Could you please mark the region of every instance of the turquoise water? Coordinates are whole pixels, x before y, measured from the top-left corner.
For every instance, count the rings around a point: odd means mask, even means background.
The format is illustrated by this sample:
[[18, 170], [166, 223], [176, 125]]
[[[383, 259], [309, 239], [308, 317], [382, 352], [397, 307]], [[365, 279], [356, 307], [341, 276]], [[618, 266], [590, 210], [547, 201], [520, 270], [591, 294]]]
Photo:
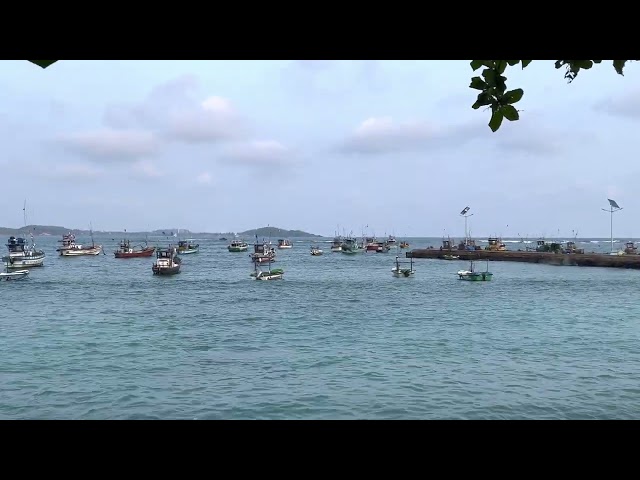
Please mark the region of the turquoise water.
[[[495, 277], [491, 283], [459, 282], [454, 272], [469, 265], [462, 261], [416, 260], [414, 278], [393, 278], [394, 253], [351, 256], [330, 253], [326, 243], [323, 257], [309, 255], [310, 241], [295, 241], [293, 250], [279, 250], [277, 266], [286, 270], [283, 281], [257, 282], [248, 277], [253, 268], [247, 253], [227, 253], [225, 241], [200, 240], [201, 253], [184, 257], [182, 274], [165, 278], [151, 275], [152, 258], [124, 260], [112, 258], [118, 239], [95, 237], [107, 249], [107, 256], [64, 258], [55, 255], [56, 237], [36, 238], [47, 254], [45, 267], [33, 270], [26, 281], [0, 283], [0, 419], [223, 419], [403, 419], [424, 418], [501, 419], [638, 418], [640, 386], [640, 271], [494, 262], [489, 265]], [[412, 248], [439, 244], [439, 239], [411, 239]]]

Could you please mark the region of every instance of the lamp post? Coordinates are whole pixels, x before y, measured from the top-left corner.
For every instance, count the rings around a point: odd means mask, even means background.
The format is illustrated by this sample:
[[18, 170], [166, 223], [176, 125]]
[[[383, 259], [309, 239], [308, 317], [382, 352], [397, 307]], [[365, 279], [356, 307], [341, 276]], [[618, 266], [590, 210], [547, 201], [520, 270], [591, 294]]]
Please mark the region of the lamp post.
[[460, 213], [460, 215], [464, 217], [465, 221], [465, 248], [468, 244], [468, 236], [467, 221], [468, 217], [473, 216], [473, 214], [467, 214], [471, 207], [467, 206]]
[[610, 232], [611, 236], [610, 238], [611, 244], [610, 249], [610, 253], [613, 254], [613, 213], [614, 213], [619, 211], [623, 209], [617, 204], [617, 202], [611, 199], [608, 199], [608, 200], [610, 207], [609, 209], [605, 209], [603, 208], [602, 210], [610, 213]]

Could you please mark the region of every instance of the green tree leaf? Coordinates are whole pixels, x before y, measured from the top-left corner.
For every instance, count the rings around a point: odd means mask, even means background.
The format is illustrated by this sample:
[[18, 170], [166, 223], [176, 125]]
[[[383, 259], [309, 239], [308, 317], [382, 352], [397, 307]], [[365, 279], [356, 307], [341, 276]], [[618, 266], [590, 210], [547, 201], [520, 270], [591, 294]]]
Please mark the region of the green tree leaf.
[[524, 93], [522, 89], [518, 88], [518, 89], [511, 90], [505, 93], [503, 97], [504, 101], [502, 102], [508, 104], [513, 104], [518, 102], [522, 98]]
[[485, 66], [489, 68], [493, 68], [495, 64], [493, 60], [472, 60], [470, 63], [471, 67], [474, 71], [478, 69], [483, 66]]
[[29, 60], [29, 62], [33, 63], [39, 66], [44, 69], [56, 62], [59, 60]]
[[480, 78], [480, 77], [476, 76], [471, 79], [471, 81], [470, 88], [478, 90], [485, 90], [487, 87], [487, 83]]
[[519, 61], [521, 60], [506, 60], [506, 61], [509, 65], [510, 66], [514, 66], [521, 62]]
[[499, 129], [502, 123], [504, 116], [501, 110], [495, 110], [492, 114], [491, 118], [488, 125], [494, 133], [495, 132]]
[[522, 66], [523, 69], [527, 67], [532, 61], [533, 60], [521, 60]]
[[519, 114], [515, 107], [511, 105], [503, 105], [499, 110], [506, 119], [510, 121], [515, 121], [519, 120]]
[[487, 69], [483, 70], [482, 75], [485, 79], [486, 82], [489, 87], [494, 87], [496, 86], [497, 76], [498, 76], [495, 70], [490, 68], [485, 68]]
[[506, 69], [507, 65], [507, 61], [503, 60], [496, 60], [496, 66], [495, 68], [498, 74], [502, 75]]

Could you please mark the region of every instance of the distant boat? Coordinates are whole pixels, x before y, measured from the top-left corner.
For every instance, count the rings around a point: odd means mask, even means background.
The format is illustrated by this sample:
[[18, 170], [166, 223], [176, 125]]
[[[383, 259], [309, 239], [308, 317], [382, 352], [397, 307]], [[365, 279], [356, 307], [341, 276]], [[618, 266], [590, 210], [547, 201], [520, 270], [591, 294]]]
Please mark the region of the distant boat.
[[65, 246], [64, 239], [63, 235], [63, 247], [58, 250], [61, 256], [73, 257], [76, 256], [95, 256], [105, 252], [103, 252], [102, 245], [95, 245], [92, 229], [90, 226], [90, 234], [92, 242], [90, 246], [86, 246], [79, 244], [75, 244], [75, 238], [73, 235], [72, 238], [71, 243]]
[[278, 249], [289, 249], [293, 246], [290, 240], [286, 239], [279, 239], [278, 242]]
[[332, 253], [337, 253], [342, 251], [342, 247], [343, 239], [340, 235], [336, 235], [333, 240], [330, 249]]
[[190, 243], [194, 240], [190, 239], [186, 240], [180, 241], [179, 240], [177, 250], [179, 254], [191, 254], [198, 253], [199, 249], [199, 244]]
[[254, 245], [254, 252], [250, 256], [251, 260], [255, 263], [271, 263], [275, 262], [275, 250], [266, 243], [259, 243], [256, 234], [256, 242]]
[[29, 273], [29, 270], [23, 269], [25, 270], [10, 271], [8, 265], [6, 268], [6, 272], [0, 272], [0, 281], [20, 280], [28, 277]]
[[318, 246], [311, 246], [311, 252], [310, 252], [312, 256], [320, 256], [324, 253], [323, 252]]
[[155, 251], [155, 247], [150, 247], [146, 246], [141, 248], [131, 247], [130, 240], [126, 239], [120, 243], [118, 250], [114, 251], [115, 258], [130, 258], [151, 257]]
[[488, 258], [487, 261], [487, 270], [483, 272], [478, 272], [474, 270], [474, 263], [472, 259], [471, 261], [469, 270], [461, 270], [457, 272], [460, 280], [473, 281], [491, 281], [493, 274], [488, 271]]
[[403, 248], [407, 248], [409, 247], [409, 243], [405, 241], [402, 241], [400, 244], [400, 248], [405, 249]]
[[396, 240], [395, 236], [391, 235], [389, 235], [387, 241], [388, 244], [396, 244], [397, 240]]
[[241, 240], [233, 240], [228, 247], [228, 251], [231, 252], [244, 252], [248, 250], [248, 244], [245, 242]]
[[177, 250], [174, 246], [167, 249], [158, 249], [156, 253], [156, 261], [151, 268], [154, 275], [172, 275], [180, 273], [181, 260], [177, 255]]
[[[410, 257], [408, 262], [406, 261], [401, 261], [399, 256], [396, 256], [395, 261], [395, 265], [392, 269], [392, 275], [396, 277], [409, 277], [415, 274], [415, 270], [413, 268], [413, 257]], [[401, 264], [406, 264], [409, 263], [409, 268], [403, 268]]]
[[356, 239], [348, 237], [350, 238], [345, 238], [341, 246], [341, 253], [349, 255], [359, 254], [364, 252], [363, 248], [358, 244]]
[[219, 241], [227, 241], [227, 238], [223, 237], [219, 238]]

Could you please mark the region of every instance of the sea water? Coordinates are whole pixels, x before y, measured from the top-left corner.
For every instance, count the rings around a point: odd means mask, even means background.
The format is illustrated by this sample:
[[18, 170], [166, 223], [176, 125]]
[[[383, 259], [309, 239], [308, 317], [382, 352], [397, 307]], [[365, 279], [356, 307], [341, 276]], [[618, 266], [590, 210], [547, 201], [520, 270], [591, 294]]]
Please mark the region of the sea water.
[[[391, 274], [396, 252], [350, 256], [330, 252], [328, 243], [320, 243], [325, 255], [311, 257], [309, 248], [317, 240], [297, 238], [291, 250], [278, 250], [276, 266], [285, 270], [283, 281], [259, 282], [252, 280], [249, 252], [228, 253], [225, 241], [200, 239], [200, 253], [183, 256], [182, 273], [171, 277], [152, 276], [153, 258], [114, 259], [119, 238], [96, 236], [96, 242], [104, 244], [107, 255], [71, 258], [56, 256], [56, 237], [35, 237], [47, 254], [44, 267], [33, 269], [26, 281], [0, 282], [0, 419], [519, 419], [637, 418], [640, 414], [640, 271], [492, 262], [493, 282], [460, 282], [455, 273], [468, 267], [468, 261], [415, 260], [415, 277], [395, 278]], [[412, 247], [439, 246], [440, 239], [408, 239]], [[586, 250], [609, 250], [609, 244], [585, 240]]]

